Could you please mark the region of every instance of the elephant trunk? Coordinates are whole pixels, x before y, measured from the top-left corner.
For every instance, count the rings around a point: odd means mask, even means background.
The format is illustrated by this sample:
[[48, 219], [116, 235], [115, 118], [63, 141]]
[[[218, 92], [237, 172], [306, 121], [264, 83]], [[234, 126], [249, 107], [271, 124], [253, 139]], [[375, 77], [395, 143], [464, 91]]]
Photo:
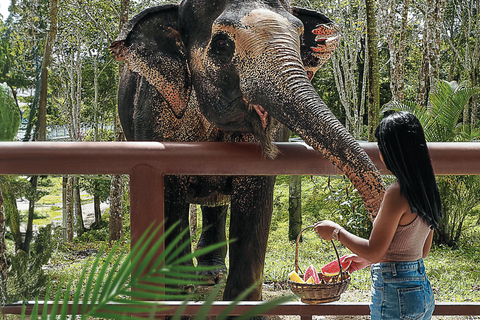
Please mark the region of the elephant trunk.
[[307, 93], [303, 91], [301, 100], [290, 105], [290, 108], [284, 108], [291, 110], [302, 110], [299, 114], [292, 115], [287, 112], [277, 115], [272, 115], [277, 117], [279, 121], [286, 124], [302, 138], [305, 142], [311, 146], [341, 170], [350, 180], [359, 192], [368, 211], [375, 216], [378, 211], [384, 194], [385, 186], [379, 172], [369, 157], [366, 153], [327, 107], [325, 104], [315, 92]]
[[[268, 41], [257, 36], [251, 41], [252, 55], [256, 57], [255, 63], [246, 63], [246, 65], [255, 65], [255, 69], [248, 70], [245, 74], [251, 75], [242, 79], [242, 89], [249, 104], [253, 105], [261, 119], [262, 126], [265, 132], [265, 122], [262, 118], [266, 113], [282, 123], [298, 134], [301, 138], [346, 174], [360, 194], [368, 211], [372, 214], [376, 214], [383, 198], [385, 186], [379, 172], [367, 154], [333, 114], [315, 91], [309, 80], [300, 57], [298, 40], [298, 35], [284, 31], [275, 33], [275, 38]], [[256, 128], [257, 136], [260, 129]]]

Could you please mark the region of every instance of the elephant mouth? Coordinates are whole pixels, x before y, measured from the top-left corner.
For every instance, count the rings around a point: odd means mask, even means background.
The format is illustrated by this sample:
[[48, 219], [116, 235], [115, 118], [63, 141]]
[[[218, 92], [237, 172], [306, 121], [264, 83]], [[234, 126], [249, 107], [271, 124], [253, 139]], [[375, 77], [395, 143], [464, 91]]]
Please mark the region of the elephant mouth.
[[258, 105], [251, 105], [258, 115], [260, 119], [263, 129], [266, 130], [269, 123], [270, 118], [268, 113], [262, 106]]
[[268, 112], [260, 105], [250, 103], [244, 98], [244, 102], [248, 109], [250, 116], [250, 122], [253, 128], [253, 133], [260, 143], [261, 144], [264, 155], [269, 158], [275, 158], [278, 153], [277, 147], [272, 143], [274, 139], [273, 135], [278, 123], [274, 118], [270, 116]]

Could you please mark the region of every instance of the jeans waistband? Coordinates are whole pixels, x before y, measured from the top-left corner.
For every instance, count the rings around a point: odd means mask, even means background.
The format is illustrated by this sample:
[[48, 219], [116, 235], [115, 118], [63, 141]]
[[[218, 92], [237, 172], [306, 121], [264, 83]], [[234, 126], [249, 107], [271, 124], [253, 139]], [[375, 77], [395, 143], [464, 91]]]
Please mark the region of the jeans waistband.
[[397, 271], [412, 270], [421, 270], [424, 268], [424, 264], [423, 259], [418, 259], [420, 260], [412, 261], [389, 262], [376, 263], [371, 265], [371, 269], [373, 272], [377, 272], [388, 273], [396, 274]]

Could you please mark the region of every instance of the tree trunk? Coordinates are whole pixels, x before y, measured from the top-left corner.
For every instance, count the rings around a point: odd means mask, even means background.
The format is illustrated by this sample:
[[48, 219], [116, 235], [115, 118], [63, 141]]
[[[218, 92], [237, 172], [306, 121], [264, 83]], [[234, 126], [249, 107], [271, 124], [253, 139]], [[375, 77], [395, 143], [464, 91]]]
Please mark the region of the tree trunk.
[[0, 188], [0, 305], [3, 306], [6, 301], [7, 287], [8, 267], [6, 253], [6, 245], [5, 238], [6, 228], [4, 212], [3, 207], [3, 200], [2, 191]]
[[396, 1], [390, 0], [388, 4], [387, 3], [381, 4], [379, 9], [382, 14], [379, 20], [383, 22], [385, 31], [384, 33], [388, 44], [390, 59], [390, 87], [392, 95], [392, 100], [397, 101], [404, 101], [405, 79], [405, 58], [406, 38], [408, 23], [408, 16], [410, 1], [408, 0], [403, 0], [402, 13], [402, 17], [400, 26], [396, 23], [399, 19], [396, 15]]
[[73, 196], [72, 198], [73, 190], [73, 177], [69, 176], [68, 175], [67, 180], [65, 193], [66, 195], [65, 199], [66, 203], [66, 240], [70, 243], [73, 239], [74, 234], [73, 229]]
[[[360, 139], [363, 129], [363, 120], [365, 113], [365, 100], [361, 92], [365, 89], [364, 83], [366, 74], [362, 69], [362, 64], [360, 63], [362, 50], [362, 40], [365, 29], [354, 26], [354, 21], [359, 21], [365, 19], [365, 13], [362, 7], [355, 10], [347, 5], [342, 11], [342, 15], [340, 18], [345, 24], [345, 28], [351, 31], [342, 35], [342, 45], [335, 51], [330, 60], [332, 64], [335, 83], [340, 100], [345, 112], [345, 127], [355, 138]], [[356, 16], [352, 20], [352, 15]], [[367, 66], [364, 62], [363, 66]]]
[[442, 29], [445, 5], [445, 0], [427, 0], [425, 4], [424, 17], [423, 46], [423, 53], [421, 69], [418, 75], [418, 80], [419, 86], [416, 101], [417, 104], [426, 107], [428, 103], [430, 93], [435, 87], [439, 77], [439, 58], [441, 29]]
[[376, 27], [375, 4], [375, 0], [365, 0], [367, 27], [367, 45], [368, 53], [367, 57], [368, 65], [368, 141], [375, 141], [374, 132], [379, 122], [380, 101], [379, 98], [379, 76], [378, 55]]
[[75, 214], [76, 219], [75, 226], [75, 230], [78, 236], [84, 233], [85, 232], [85, 228], [84, 223], [82, 212], [82, 207], [80, 191], [79, 182], [79, 177], [74, 177], [73, 181], [74, 187], [74, 192]]
[[295, 241], [302, 228], [302, 218], [301, 197], [302, 193], [301, 184], [302, 175], [293, 175], [289, 177], [289, 241]]
[[[55, 41], [57, 30], [58, 0], [51, 0], [50, 5], [50, 27], [45, 46], [41, 69], [40, 82], [40, 90], [38, 104], [38, 123], [37, 127], [38, 133], [36, 137], [36, 141], [46, 141], [46, 115], [48, 79], [48, 70], [51, 60], [52, 47]], [[29, 253], [30, 243], [33, 237], [33, 221], [36, 197], [35, 196], [29, 200], [29, 210], [25, 240], [22, 246], [23, 251]], [[38, 178], [37, 176], [31, 176], [31, 185], [32, 191], [35, 195], [36, 193]], [[29, 135], [29, 130], [27, 130], [27, 135]]]
[[22, 245], [22, 238], [20, 230], [20, 215], [17, 206], [16, 200], [14, 194], [7, 185], [3, 191], [3, 203], [4, 207], [5, 217], [9, 222], [10, 233], [11, 233], [14, 240], [15, 246], [15, 251], [21, 249]]
[[63, 176], [62, 179], [62, 230], [63, 238], [67, 240], [67, 186], [68, 176]]
[[31, 242], [33, 238], [33, 222], [35, 209], [35, 205], [37, 190], [38, 180], [38, 176], [32, 176], [30, 180], [30, 186], [32, 194], [30, 195], [29, 204], [28, 216], [27, 225], [25, 236], [25, 239], [23, 243], [21, 248], [24, 252], [29, 253], [30, 245]]
[[197, 206], [196, 204], [192, 204], [191, 203], [189, 212], [190, 220], [189, 218], [190, 232], [190, 237], [194, 240], [197, 232]]
[[109, 227], [109, 241], [119, 240], [123, 234], [122, 211], [123, 182], [123, 178], [122, 175], [114, 175], [112, 177], [110, 197], [110, 204]]
[[42, 63], [41, 78], [41, 89], [39, 102], [38, 125], [38, 141], [46, 141], [46, 116], [47, 94], [48, 72], [48, 66], [50, 65], [52, 49], [55, 39], [57, 31], [58, 0], [50, 0], [50, 27], [46, 42], [45, 47]]
[[[109, 239], [110, 241], [119, 239], [123, 235], [122, 216], [122, 207], [123, 185], [123, 177], [120, 175], [112, 176], [110, 199], [109, 235]], [[119, 28], [121, 30], [123, 26], [128, 20], [129, 0], [121, 0]], [[116, 141], [121, 141], [125, 140], [122, 128], [117, 114], [115, 118], [115, 131]], [[123, 71], [123, 63], [119, 65], [119, 77]]]
[[100, 227], [101, 223], [101, 209], [100, 204], [101, 204], [99, 196], [94, 194], [94, 223], [89, 227], [94, 229]]

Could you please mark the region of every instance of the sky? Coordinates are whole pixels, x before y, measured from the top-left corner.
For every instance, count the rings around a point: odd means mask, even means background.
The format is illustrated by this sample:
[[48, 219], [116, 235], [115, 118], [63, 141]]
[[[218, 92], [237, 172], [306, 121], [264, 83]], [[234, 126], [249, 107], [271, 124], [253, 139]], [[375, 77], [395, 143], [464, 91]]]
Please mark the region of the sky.
[[8, 17], [8, 8], [10, 4], [10, 0], [0, 0], [0, 13], [3, 17], [3, 21], [4, 20]]

